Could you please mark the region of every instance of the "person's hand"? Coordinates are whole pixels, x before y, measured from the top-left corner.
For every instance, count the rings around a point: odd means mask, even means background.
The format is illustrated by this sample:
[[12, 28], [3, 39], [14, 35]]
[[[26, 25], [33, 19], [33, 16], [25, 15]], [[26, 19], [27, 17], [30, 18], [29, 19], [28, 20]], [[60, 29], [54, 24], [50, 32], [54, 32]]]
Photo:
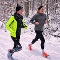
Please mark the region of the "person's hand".
[[26, 29], [29, 27], [26, 25], [25, 28]]
[[48, 23], [48, 20], [45, 20], [45, 23]]
[[35, 25], [39, 25], [39, 22], [35, 22]]

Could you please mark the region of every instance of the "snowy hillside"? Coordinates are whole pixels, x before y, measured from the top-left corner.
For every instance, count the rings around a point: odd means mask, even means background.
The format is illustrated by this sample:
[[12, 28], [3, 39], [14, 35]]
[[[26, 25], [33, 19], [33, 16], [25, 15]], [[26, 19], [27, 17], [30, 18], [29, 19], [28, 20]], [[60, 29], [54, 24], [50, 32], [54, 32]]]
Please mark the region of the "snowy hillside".
[[[50, 38], [45, 36], [46, 41], [45, 46], [45, 51], [49, 54], [49, 58], [44, 58], [41, 53], [40, 42], [40, 40], [37, 41], [33, 46], [33, 51], [29, 51], [28, 46], [28, 45], [32, 40], [35, 36], [35, 34], [33, 30], [33, 29], [29, 29], [31, 27], [32, 28], [33, 26], [34, 25], [29, 25], [29, 27], [27, 31], [26, 29], [25, 32], [22, 28], [21, 40], [20, 40], [23, 48], [22, 51], [20, 51], [16, 53], [14, 53], [13, 58], [16, 60], [60, 60], [60, 39], [53, 36], [50, 36]], [[13, 42], [10, 37], [9, 34], [9, 32], [5, 32], [4, 30], [0, 29], [0, 60], [8, 60], [7, 55], [8, 49], [11, 49], [13, 46]]]

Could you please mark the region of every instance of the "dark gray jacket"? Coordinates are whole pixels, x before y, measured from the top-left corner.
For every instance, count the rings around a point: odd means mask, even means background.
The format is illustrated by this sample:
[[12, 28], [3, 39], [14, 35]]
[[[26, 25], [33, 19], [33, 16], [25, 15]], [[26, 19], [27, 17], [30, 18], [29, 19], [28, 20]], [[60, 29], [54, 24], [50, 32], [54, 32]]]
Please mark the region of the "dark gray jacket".
[[39, 22], [39, 25], [35, 25], [35, 30], [38, 31], [43, 31], [43, 28], [44, 24], [46, 19], [47, 21], [46, 14], [40, 13], [38, 13], [34, 15], [30, 21], [31, 23], [35, 24], [35, 22]]

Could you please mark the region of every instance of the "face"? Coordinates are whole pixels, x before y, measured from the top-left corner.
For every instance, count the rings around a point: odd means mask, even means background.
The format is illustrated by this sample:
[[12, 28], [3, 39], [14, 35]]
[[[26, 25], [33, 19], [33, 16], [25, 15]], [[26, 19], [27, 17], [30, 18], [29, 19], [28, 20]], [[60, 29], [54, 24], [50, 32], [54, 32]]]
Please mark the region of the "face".
[[23, 11], [23, 9], [20, 10], [16, 12], [19, 14], [22, 15]]
[[44, 13], [44, 8], [42, 7], [39, 11], [39, 13]]

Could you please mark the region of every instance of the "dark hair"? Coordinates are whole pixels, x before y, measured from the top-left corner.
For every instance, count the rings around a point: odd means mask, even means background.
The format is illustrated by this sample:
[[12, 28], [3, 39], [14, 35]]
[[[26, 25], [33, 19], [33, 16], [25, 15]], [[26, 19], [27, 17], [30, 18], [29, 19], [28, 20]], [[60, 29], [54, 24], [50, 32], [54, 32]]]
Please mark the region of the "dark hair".
[[18, 11], [24, 8], [18, 4], [17, 3], [16, 11]]
[[37, 9], [39, 10], [44, 6], [41, 6]]

